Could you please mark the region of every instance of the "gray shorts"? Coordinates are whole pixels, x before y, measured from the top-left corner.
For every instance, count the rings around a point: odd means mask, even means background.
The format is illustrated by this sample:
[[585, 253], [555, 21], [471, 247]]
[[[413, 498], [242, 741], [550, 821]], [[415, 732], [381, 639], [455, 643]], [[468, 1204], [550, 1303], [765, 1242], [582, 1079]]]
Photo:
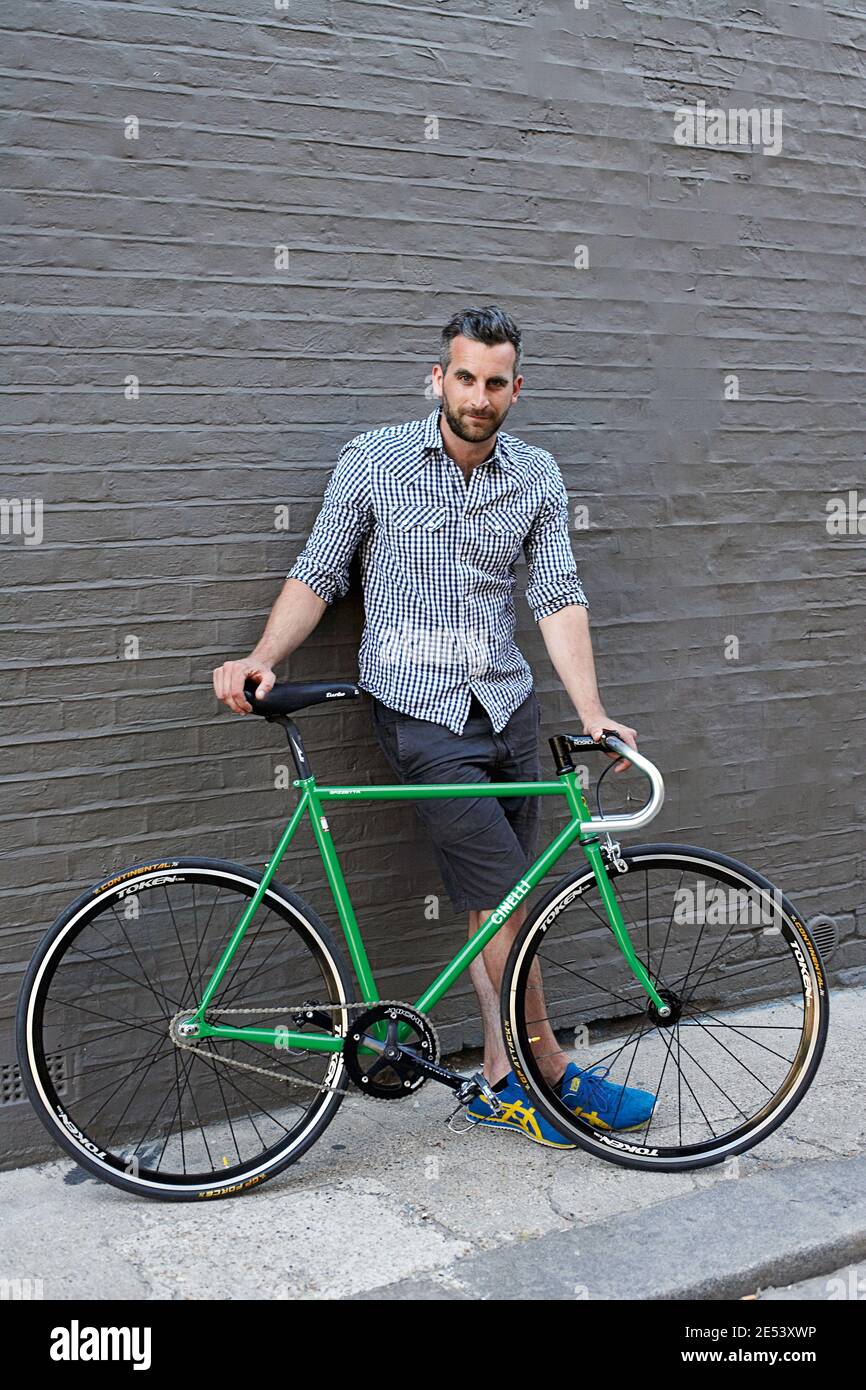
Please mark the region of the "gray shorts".
[[[541, 775], [538, 751], [539, 704], [533, 689], [499, 734], [493, 731], [489, 716], [474, 696], [462, 735], [457, 735], [443, 725], [399, 713], [372, 697], [372, 718], [377, 741], [400, 783], [538, 781]], [[540, 820], [541, 797], [484, 797], [430, 799], [413, 803], [432, 840], [444, 883], [455, 911], [493, 909], [514, 886], [535, 858]]]

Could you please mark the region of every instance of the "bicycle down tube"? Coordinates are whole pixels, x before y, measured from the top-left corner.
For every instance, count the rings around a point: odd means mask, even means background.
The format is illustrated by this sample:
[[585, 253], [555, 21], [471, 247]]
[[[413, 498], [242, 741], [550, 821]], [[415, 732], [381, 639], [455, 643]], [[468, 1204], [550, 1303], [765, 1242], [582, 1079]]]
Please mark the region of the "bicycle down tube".
[[556, 781], [492, 783], [410, 784], [351, 787], [317, 786], [313, 777], [293, 782], [302, 793], [256, 891], [241, 916], [196, 1009], [189, 1014], [189, 1021], [198, 1024], [198, 1036], [240, 1040], [283, 1048], [302, 1047], [310, 1051], [341, 1052], [344, 1040], [339, 1036], [272, 1028], [238, 1027], [208, 1023], [203, 1017], [279, 866], [304, 814], [308, 813], [363, 1000], [372, 1003], [379, 997], [351, 900], [321, 803], [331, 801], [414, 800], [484, 796], [565, 796], [572, 818], [413, 1005], [423, 1013], [433, 1008], [487, 944], [513, 912], [574, 842], [578, 841], [592, 869], [617, 944], [635, 978], [654, 1005], [666, 1013], [666, 1006], [632, 947], [604, 862], [595, 829], [633, 828], [655, 814], [661, 799], [659, 776], [652, 764], [623, 745], [625, 753], [651, 778], [655, 793], [642, 811], [629, 816], [592, 818], [574, 769], [561, 773]]

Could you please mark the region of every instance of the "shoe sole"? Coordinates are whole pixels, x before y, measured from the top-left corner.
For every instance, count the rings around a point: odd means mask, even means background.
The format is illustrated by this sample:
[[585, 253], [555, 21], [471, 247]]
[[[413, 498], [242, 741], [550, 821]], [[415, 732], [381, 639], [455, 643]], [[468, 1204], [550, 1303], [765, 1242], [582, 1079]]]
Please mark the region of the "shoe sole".
[[[466, 1116], [475, 1124], [483, 1124], [490, 1127], [513, 1130], [522, 1134], [533, 1141], [550, 1147], [563, 1148], [575, 1148], [580, 1146], [570, 1143], [559, 1145], [547, 1140], [539, 1139], [525, 1131], [522, 1127], [505, 1122], [497, 1121], [487, 1117], [480, 1117], [467, 1109]], [[642, 1129], [648, 1121], [643, 1120], [631, 1126], [621, 1126], [614, 1130], [609, 1126], [600, 1126], [592, 1125], [593, 1129], [614, 1133], [631, 1132]], [[579, 1113], [575, 1118], [583, 1118]]]
[[578, 1145], [566, 1141], [560, 1144], [535, 1136], [518, 1125], [477, 1116], [467, 1111], [467, 1117], [473, 1125], [494, 1128], [502, 1132], [514, 1132], [537, 1144], [547, 1147], [551, 1147], [559, 1150], [566, 1149], [572, 1150], [578, 1148]]

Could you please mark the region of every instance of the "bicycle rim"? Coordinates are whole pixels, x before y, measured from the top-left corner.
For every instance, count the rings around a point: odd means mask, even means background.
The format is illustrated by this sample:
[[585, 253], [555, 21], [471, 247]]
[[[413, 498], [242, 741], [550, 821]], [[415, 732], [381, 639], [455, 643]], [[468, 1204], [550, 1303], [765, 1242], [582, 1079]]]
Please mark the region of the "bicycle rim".
[[[822, 1055], [828, 1020], [828, 1000], [819, 951], [793, 905], [766, 878], [734, 860], [693, 846], [659, 845], [635, 846], [624, 851], [628, 872], [608, 871], [632, 945], [672, 1012], [670, 1020], [660, 1020], [618, 949], [590, 869], [561, 880], [538, 906], [515, 942], [503, 980], [502, 1005], [506, 1041], [515, 1069], [547, 1119], [581, 1147], [609, 1161], [640, 1168], [678, 1170], [719, 1163], [763, 1140], [789, 1116], [807, 1090]], [[647, 1091], [657, 1097], [651, 1116], [636, 1129], [605, 1128], [596, 1107], [593, 1122], [576, 1114], [545, 1080], [539, 1065], [538, 1023], [548, 1021], [562, 1050], [583, 1070], [608, 1067], [607, 1083]], [[543, 1019], [527, 1009], [528, 973], [536, 960], [541, 967], [546, 1008]]]

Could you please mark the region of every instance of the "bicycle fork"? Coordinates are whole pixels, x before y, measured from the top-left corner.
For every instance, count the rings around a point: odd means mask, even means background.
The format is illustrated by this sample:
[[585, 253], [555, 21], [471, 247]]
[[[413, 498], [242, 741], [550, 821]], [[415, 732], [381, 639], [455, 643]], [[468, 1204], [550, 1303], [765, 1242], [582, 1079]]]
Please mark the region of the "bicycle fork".
[[[671, 1009], [658, 993], [645, 967], [636, 954], [623, 919], [621, 911], [608, 874], [602, 851], [602, 843], [597, 836], [581, 838], [579, 842], [590, 865], [603, 902], [607, 917], [619, 949], [635, 978], [648, 997], [661, 1018], [669, 1017]], [[576, 771], [563, 774], [569, 806], [577, 819], [583, 824], [592, 818], [582, 791], [578, 783]]]

